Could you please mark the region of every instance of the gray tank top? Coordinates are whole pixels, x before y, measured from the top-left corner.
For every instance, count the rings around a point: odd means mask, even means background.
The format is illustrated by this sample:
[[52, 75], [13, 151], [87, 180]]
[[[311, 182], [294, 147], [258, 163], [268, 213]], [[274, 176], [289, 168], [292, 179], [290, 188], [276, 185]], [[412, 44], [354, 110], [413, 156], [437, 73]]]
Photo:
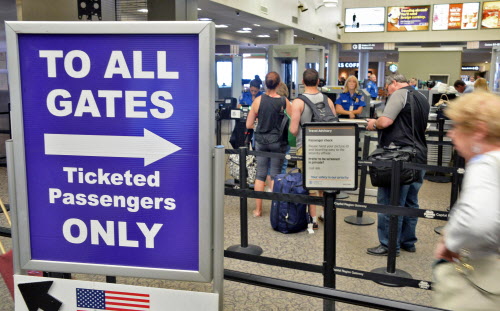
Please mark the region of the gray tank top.
[[[304, 103], [304, 109], [301, 116], [300, 121], [300, 125], [305, 124], [303, 123], [311, 122], [313, 116], [313, 112], [312, 111], [307, 104]], [[313, 103], [317, 103], [318, 102], [323, 101], [323, 95], [321, 92], [317, 92], [319, 93], [313, 94], [305, 93], [301, 94], [309, 98]], [[303, 127], [299, 126], [299, 132], [296, 139], [296, 145], [299, 149], [302, 145], [302, 128]]]

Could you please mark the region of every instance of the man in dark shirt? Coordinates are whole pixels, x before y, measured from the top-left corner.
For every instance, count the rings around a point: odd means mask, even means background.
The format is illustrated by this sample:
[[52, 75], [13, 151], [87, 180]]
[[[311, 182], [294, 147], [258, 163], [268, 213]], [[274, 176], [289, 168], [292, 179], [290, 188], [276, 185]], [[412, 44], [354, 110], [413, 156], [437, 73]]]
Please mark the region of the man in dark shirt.
[[[401, 74], [386, 77], [386, 88], [389, 95], [383, 114], [377, 119], [368, 119], [367, 130], [379, 130], [379, 147], [408, 146], [416, 145], [416, 163], [427, 164], [427, 148], [425, 135], [430, 107], [425, 96], [415, 90], [407, 83], [407, 79]], [[417, 241], [416, 232], [417, 217], [398, 216], [397, 256], [401, 249], [411, 252], [416, 252], [415, 244]], [[372, 248], [368, 248], [367, 253], [371, 255], [385, 256], [388, 252], [389, 224], [390, 214], [378, 214], [378, 233], [380, 245]], [[400, 197], [399, 206], [418, 209], [418, 193], [423, 181], [425, 171], [421, 171], [420, 180], [409, 185], [402, 185], [400, 189]], [[377, 204], [390, 205], [391, 187], [378, 187]], [[413, 117], [412, 115], [409, 96], [413, 96]], [[412, 117], [414, 121], [414, 131], [412, 131]]]

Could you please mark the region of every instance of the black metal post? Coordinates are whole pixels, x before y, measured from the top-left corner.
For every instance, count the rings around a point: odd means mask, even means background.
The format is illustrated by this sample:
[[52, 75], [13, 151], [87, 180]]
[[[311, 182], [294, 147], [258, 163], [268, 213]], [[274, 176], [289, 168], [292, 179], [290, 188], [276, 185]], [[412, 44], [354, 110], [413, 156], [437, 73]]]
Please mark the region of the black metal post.
[[[444, 139], [444, 127], [445, 119], [443, 118], [439, 118], [438, 121], [438, 142], [442, 143]], [[438, 151], [437, 164], [438, 166], [442, 166], [443, 149], [443, 145], [439, 144], [438, 147]]]
[[220, 113], [220, 108], [216, 114], [216, 145], [221, 145], [222, 133], [222, 121]]
[[[370, 225], [375, 223], [374, 219], [367, 216], [363, 216], [363, 211], [357, 211], [356, 216], [348, 216], [344, 218], [344, 221], [350, 224], [355, 225]], [[367, 173], [367, 167], [362, 165], [361, 170], [360, 182], [358, 190], [358, 202], [364, 203], [365, 197]], [[369, 154], [370, 136], [368, 133], [365, 133], [364, 138], [362, 159], [365, 160], [367, 159]]]
[[[263, 251], [261, 247], [254, 245], [248, 245], [248, 230], [247, 197], [240, 197], [240, 211], [241, 245], [234, 245], [229, 247], [228, 250], [238, 252], [255, 255], [260, 255]], [[246, 157], [248, 153], [248, 147], [239, 147], [239, 181], [240, 189], [248, 189], [247, 179], [246, 162]]]
[[[324, 238], [324, 261], [323, 265], [324, 269], [324, 287], [335, 288], [335, 274], [333, 269], [336, 265], [336, 214], [335, 201], [337, 196], [337, 192], [329, 191], [324, 191], [324, 205], [325, 215]], [[327, 311], [335, 310], [335, 302], [331, 300], [324, 300], [324, 310]]]
[[[443, 147], [445, 147], [441, 144], [443, 143], [445, 134], [444, 133], [444, 129], [445, 119], [443, 118], [438, 118], [437, 120], [438, 132], [438, 140], [439, 144], [438, 145], [437, 166], [442, 166], [443, 160]], [[432, 182], [442, 183], [446, 183], [451, 181], [450, 177], [445, 174], [441, 172], [434, 172], [434, 176], [427, 176], [426, 179]]]
[[[398, 233], [398, 223], [399, 217], [395, 215], [390, 215], [389, 232], [388, 252], [387, 269], [387, 273], [395, 273], [396, 269], [396, 253]], [[400, 178], [400, 174], [402, 167], [402, 161], [393, 161], [392, 164], [391, 189], [391, 205], [395, 206], [399, 206], [400, 196], [400, 187], [399, 182]]]
[[[396, 269], [396, 265], [398, 229], [398, 216], [391, 214], [389, 224], [389, 235], [388, 250], [387, 267], [383, 268], [375, 268], [372, 272], [408, 278], [413, 278], [410, 274], [400, 269]], [[400, 176], [403, 164], [401, 161], [393, 161], [391, 169], [392, 170], [391, 181], [391, 205], [395, 206], [399, 206], [400, 196]], [[402, 287], [402, 285], [393, 283], [381, 282], [377, 282], [377, 283], [388, 286], [395, 287]]]

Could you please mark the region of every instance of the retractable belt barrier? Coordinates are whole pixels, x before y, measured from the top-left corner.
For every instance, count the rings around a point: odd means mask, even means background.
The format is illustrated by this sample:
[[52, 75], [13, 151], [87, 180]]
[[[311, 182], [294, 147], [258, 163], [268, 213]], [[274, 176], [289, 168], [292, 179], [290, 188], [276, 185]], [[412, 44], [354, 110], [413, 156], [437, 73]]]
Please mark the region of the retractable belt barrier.
[[[448, 220], [448, 212], [444, 211], [416, 209], [412, 209], [399, 206], [355, 202], [340, 200], [336, 200], [335, 207], [339, 208], [359, 211], [363, 211], [396, 215], [397, 216], [403, 216], [425, 218], [429, 219], [444, 220]], [[322, 197], [318, 197], [305, 195], [287, 194], [267, 192], [257, 191], [246, 189], [235, 189], [227, 187], [225, 189], [225, 195], [261, 199], [280, 201], [293, 202], [308, 204], [319, 205], [323, 206], [324, 204]]]
[[[414, 209], [391, 205], [387, 205], [337, 200], [334, 207], [352, 210], [389, 214], [395, 216], [403, 216], [442, 220], [447, 220], [449, 215], [446, 211]], [[430, 290], [432, 286], [430, 281], [422, 280], [392, 275], [370, 272], [335, 266], [333, 269], [336, 275], [340, 275], [374, 281], [380, 283], [391, 283], [397, 286], [402, 286]], [[225, 194], [242, 198], [254, 198], [270, 200], [293, 202], [325, 206], [325, 202], [323, 197], [318, 197], [305, 195], [287, 194], [257, 191], [246, 189], [241, 189], [226, 187]], [[325, 265], [319, 265], [309, 264], [293, 261], [242, 253], [229, 250], [225, 250], [225, 257], [294, 269], [325, 274]], [[465, 173], [464, 168], [456, 167], [448, 167], [411, 163], [399, 163], [398, 167], [405, 168], [410, 168], [420, 170], [432, 170], [445, 173], [451, 173], [455, 176]], [[302, 160], [302, 156], [288, 155], [277, 153], [251, 151], [247, 154], [277, 158], [284, 158]], [[392, 161], [358, 161], [358, 167], [369, 166], [375, 166], [390, 167], [394, 165]], [[241, 150], [226, 150], [226, 154], [239, 154]]]
[[399, 311], [420, 311], [443, 310], [430, 307], [413, 304], [405, 302], [391, 300], [383, 298], [354, 293], [328, 288], [273, 278], [225, 269], [224, 276], [225, 280], [235, 281], [258, 286], [285, 291], [325, 299], [382, 310]]

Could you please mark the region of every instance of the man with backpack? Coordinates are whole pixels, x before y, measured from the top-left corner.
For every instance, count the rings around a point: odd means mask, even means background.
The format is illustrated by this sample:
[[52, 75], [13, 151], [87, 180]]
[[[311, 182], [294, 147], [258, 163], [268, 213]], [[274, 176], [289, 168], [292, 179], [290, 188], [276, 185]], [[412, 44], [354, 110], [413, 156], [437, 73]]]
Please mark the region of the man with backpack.
[[[289, 128], [291, 133], [297, 137], [296, 143], [297, 145], [297, 155], [302, 155], [302, 131], [300, 125], [309, 122], [333, 122], [338, 121], [335, 111], [333, 102], [325, 95], [318, 90], [319, 80], [319, 73], [314, 69], [306, 69], [303, 74], [303, 83], [305, 87], [304, 93], [302, 94], [292, 102], [292, 116], [291, 123]], [[313, 229], [318, 229], [316, 206], [311, 204], [309, 207], [309, 213], [313, 220]], [[311, 196], [323, 196], [322, 192], [313, 190], [309, 192]], [[302, 164], [300, 160], [298, 165], [301, 170], [302, 168]]]

